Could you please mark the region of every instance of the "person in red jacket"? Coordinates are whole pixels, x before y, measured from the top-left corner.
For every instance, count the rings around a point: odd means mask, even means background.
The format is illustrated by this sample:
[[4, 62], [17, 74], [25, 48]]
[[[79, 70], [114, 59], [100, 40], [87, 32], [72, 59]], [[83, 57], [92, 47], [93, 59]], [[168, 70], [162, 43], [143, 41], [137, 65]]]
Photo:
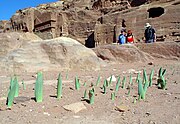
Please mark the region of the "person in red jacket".
[[128, 30], [126, 38], [127, 43], [134, 43], [134, 38], [132, 34], [132, 31], [130, 30]]

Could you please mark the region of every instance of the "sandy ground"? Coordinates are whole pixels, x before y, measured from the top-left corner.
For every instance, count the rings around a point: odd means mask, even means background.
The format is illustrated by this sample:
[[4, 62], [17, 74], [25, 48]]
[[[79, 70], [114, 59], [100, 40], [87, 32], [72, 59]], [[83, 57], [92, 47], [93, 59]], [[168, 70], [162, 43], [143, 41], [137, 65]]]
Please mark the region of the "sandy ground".
[[[68, 71], [68, 79], [66, 79], [66, 71], [61, 72], [63, 81], [63, 94], [62, 99], [58, 100], [56, 98], [56, 88], [57, 82], [58, 72], [44, 72], [44, 95], [42, 103], [36, 103], [33, 98], [34, 98], [34, 88], [35, 78], [31, 76], [34, 74], [23, 74], [19, 75], [19, 79], [20, 83], [23, 78], [27, 88], [25, 91], [20, 84], [20, 93], [18, 98], [16, 98], [15, 103], [11, 110], [7, 110], [5, 104], [10, 80], [10, 76], [6, 75], [1, 75], [0, 78], [0, 124], [24, 123], [55, 124], [115, 124], [180, 124], [180, 61], [164, 60], [159, 59], [153, 61], [153, 65], [148, 65], [148, 62], [140, 63], [116, 64], [103, 68], [99, 71]], [[138, 97], [137, 84], [135, 81], [137, 74], [132, 73], [134, 78], [133, 83], [134, 83], [130, 95], [127, 94], [129, 89], [123, 89], [120, 87], [118, 92], [116, 93], [116, 97], [114, 101], [111, 100], [111, 93], [114, 92], [116, 82], [113, 82], [111, 86], [107, 89], [107, 93], [105, 94], [102, 93], [102, 88], [104, 80], [112, 75], [116, 77], [121, 76], [121, 81], [124, 75], [127, 77], [126, 86], [127, 87], [129, 83], [129, 78], [130, 74], [128, 73], [129, 69], [133, 69], [137, 71], [141, 71], [145, 68], [149, 77], [151, 69], [154, 68], [155, 70], [155, 74], [153, 82], [153, 86], [148, 88], [145, 100], [137, 101]], [[101, 77], [101, 81], [98, 87], [95, 86], [95, 103], [92, 105], [85, 101], [83, 101], [83, 96], [85, 89], [91, 89], [91, 83], [95, 84], [99, 74]], [[167, 80], [167, 89], [165, 90], [158, 89], [156, 85], [157, 83], [156, 76], [160, 66], [168, 70], [165, 76]], [[77, 102], [82, 102], [87, 108], [77, 113], [65, 110], [62, 106]], [[75, 76], [78, 76], [80, 80], [81, 86], [80, 90], [76, 91], [74, 87], [75, 81]], [[124, 106], [128, 108], [123, 112], [117, 111], [115, 106]], [[86, 82], [87, 86], [83, 86], [84, 82]], [[134, 104], [134, 99], [136, 101]]]

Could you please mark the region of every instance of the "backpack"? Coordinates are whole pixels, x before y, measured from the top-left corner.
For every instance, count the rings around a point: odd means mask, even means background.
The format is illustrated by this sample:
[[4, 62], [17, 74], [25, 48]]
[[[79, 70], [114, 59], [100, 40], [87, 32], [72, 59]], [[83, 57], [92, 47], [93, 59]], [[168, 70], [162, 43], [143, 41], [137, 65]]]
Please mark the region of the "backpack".
[[154, 33], [155, 33], [154, 29], [150, 27], [151, 28], [147, 28], [145, 32], [145, 35], [146, 39], [150, 40], [148, 39], [154, 39]]

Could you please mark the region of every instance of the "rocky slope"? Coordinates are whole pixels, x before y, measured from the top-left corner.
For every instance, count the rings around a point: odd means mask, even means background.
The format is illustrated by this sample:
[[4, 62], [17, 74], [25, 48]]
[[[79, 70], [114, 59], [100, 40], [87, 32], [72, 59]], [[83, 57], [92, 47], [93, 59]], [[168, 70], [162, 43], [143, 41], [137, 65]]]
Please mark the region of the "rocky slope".
[[[55, 27], [61, 26], [61, 32], [59, 32], [59, 29], [56, 30], [54, 35], [59, 36], [59, 34], [70, 37], [76, 39], [88, 47], [94, 47], [96, 42], [103, 44], [109, 44], [116, 41], [120, 31], [122, 24], [123, 19], [127, 22], [125, 22], [127, 30], [132, 30], [137, 42], [138, 41], [142, 41], [144, 31], [144, 27], [145, 23], [149, 22], [156, 30], [158, 38], [158, 41], [179, 41], [180, 27], [179, 16], [180, 12], [179, 7], [180, 9], [180, 0], [130, 0], [128, 1], [114, 0], [67, 0], [65, 1], [60, 1], [52, 3], [38, 5], [36, 8], [28, 8], [17, 11], [12, 17], [10, 22], [4, 22], [1, 24], [1, 28], [9, 29], [14, 28], [10, 26], [14, 26], [15, 30], [20, 30], [34, 32], [36, 23], [35, 25], [36, 20], [41, 20], [40, 15], [48, 13], [56, 13], [62, 16], [59, 22], [53, 16], [54, 21], [57, 23]], [[35, 32], [40, 36], [46, 39], [47, 34], [41, 35], [42, 34]]]

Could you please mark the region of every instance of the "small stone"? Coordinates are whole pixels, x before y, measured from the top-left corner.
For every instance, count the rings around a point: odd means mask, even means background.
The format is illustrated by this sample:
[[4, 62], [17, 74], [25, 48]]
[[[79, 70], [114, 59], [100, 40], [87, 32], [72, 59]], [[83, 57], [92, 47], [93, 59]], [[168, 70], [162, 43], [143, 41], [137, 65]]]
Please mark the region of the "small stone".
[[148, 65], [153, 65], [153, 62], [149, 62]]
[[82, 102], [78, 102], [76, 103], [75, 103], [68, 105], [63, 106], [64, 109], [70, 111], [74, 111], [72, 112], [76, 113], [84, 109], [86, 109], [86, 107]]
[[149, 112], [144, 113], [148, 116], [150, 116], [152, 114]]
[[122, 105], [118, 106], [114, 106], [117, 107], [114, 109], [120, 112], [130, 111], [128, 110], [130, 109], [126, 106]]

